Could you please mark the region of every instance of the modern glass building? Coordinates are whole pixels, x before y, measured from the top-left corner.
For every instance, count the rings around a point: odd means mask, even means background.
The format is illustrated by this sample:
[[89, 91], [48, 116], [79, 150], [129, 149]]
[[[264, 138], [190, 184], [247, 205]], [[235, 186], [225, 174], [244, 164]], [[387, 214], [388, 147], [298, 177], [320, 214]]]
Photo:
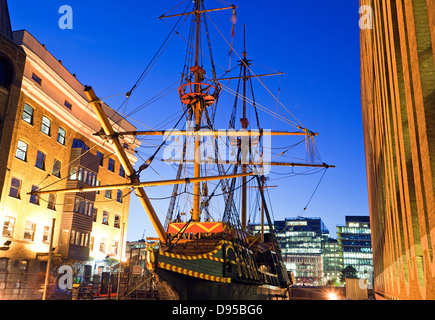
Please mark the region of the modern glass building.
[[341, 247], [343, 260], [343, 267], [352, 266], [356, 269], [358, 278], [368, 278], [372, 277], [373, 267], [373, 260], [371, 240], [370, 217], [368, 216], [345, 216], [346, 226], [337, 226], [338, 243]]
[[283, 259], [288, 271], [293, 271], [298, 285], [321, 285], [322, 283], [324, 274], [323, 269], [323, 255], [322, 257], [324, 243], [329, 239], [329, 232], [321, 218], [291, 218], [275, 222], [276, 233], [281, 245]]
[[341, 247], [339, 244], [337, 239], [330, 238], [324, 243], [323, 250], [324, 276], [324, 285], [328, 281], [334, 279], [339, 280], [341, 275], [341, 271], [343, 270], [343, 256], [341, 251]]

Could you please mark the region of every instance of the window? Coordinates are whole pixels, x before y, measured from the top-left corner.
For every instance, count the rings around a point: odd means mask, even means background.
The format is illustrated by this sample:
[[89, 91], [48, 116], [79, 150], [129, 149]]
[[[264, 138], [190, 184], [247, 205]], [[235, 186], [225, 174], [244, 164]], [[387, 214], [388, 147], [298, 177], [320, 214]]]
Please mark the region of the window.
[[74, 212], [77, 213], [86, 214], [84, 215], [92, 216], [94, 209], [93, 205], [94, 206], [93, 202], [81, 199], [77, 197], [75, 199], [74, 208]]
[[97, 181], [96, 177], [97, 177], [96, 173], [82, 167], [71, 167], [70, 171], [69, 180], [76, 180], [81, 181], [89, 185], [90, 186], [95, 186], [97, 185]]
[[85, 150], [85, 151], [89, 150], [89, 148], [82, 140], [78, 139], [74, 139], [73, 141], [72, 148], [81, 148]]
[[45, 170], [45, 154], [41, 151], [38, 150], [36, 162], [35, 166], [43, 170]]
[[28, 160], [27, 159], [27, 151], [28, 145], [22, 141], [20, 140], [19, 139], [17, 146], [16, 157], [24, 161]]
[[70, 243], [70, 244], [74, 244], [76, 231], [75, 230], [71, 230]]
[[105, 190], [105, 197], [111, 199], [112, 198], [111, 194], [111, 190]]
[[80, 245], [81, 233], [78, 231], [76, 231], [75, 239], [75, 243], [74, 244], [78, 246]]
[[114, 220], [114, 227], [116, 228], [120, 228], [120, 217], [119, 215], [115, 215]]
[[59, 127], [58, 133], [57, 140], [60, 144], [65, 145], [65, 141], [66, 133], [65, 129], [64, 129], [61, 127]]
[[49, 194], [48, 199], [48, 203], [47, 208], [53, 210], [55, 210], [56, 196], [55, 194]]
[[115, 160], [111, 158], [109, 158], [108, 169], [109, 170], [113, 172], [114, 172], [115, 168]]
[[122, 163], [120, 166], [119, 175], [124, 178], [125, 178], [125, 171], [122, 165]]
[[16, 178], [12, 178], [11, 181], [11, 185], [10, 189], [9, 196], [16, 198], [20, 198], [21, 180], [20, 180]]
[[44, 226], [42, 242], [45, 243], [49, 243], [50, 240], [51, 228], [50, 226]]
[[122, 192], [119, 188], [117, 191], [117, 202], [122, 203], [122, 199], [123, 197]]
[[93, 222], [96, 222], [97, 221], [97, 217], [98, 209], [94, 207], [93, 216]]
[[32, 78], [37, 84], [41, 85], [42, 83], [42, 79], [36, 75], [37, 74], [32, 73]]
[[62, 232], [61, 239], [61, 243], [63, 244], [67, 244], [68, 240], [68, 238], [69, 230], [65, 229], [63, 229]]
[[41, 131], [47, 135], [50, 136], [51, 122], [51, 120], [44, 116], [42, 118]]
[[26, 104], [25, 103], [24, 108], [22, 118], [24, 121], [32, 125], [33, 125], [33, 116], [34, 110], [30, 105]]
[[67, 108], [71, 110], [72, 109], [72, 105], [67, 101], [65, 100], [64, 104]]
[[107, 225], [108, 225], [108, 219], [109, 213], [107, 211], [103, 211], [102, 222], [102, 224]]
[[102, 239], [101, 240], [99, 250], [100, 252], [104, 253], [106, 249], [106, 239], [104, 238]]
[[[95, 184], [95, 186], [100, 186], [100, 180], [96, 179]], [[100, 194], [100, 191], [98, 190], [96, 190], [96, 194]]]
[[104, 157], [103, 153], [102, 153], [98, 151], [97, 152], [96, 154], [97, 156], [100, 160], [99, 161], [99, 165], [102, 166], [103, 166], [103, 161]]
[[59, 178], [61, 177], [60, 173], [61, 169], [61, 162], [59, 160], [55, 159], [54, 161], [52, 175], [57, 177]]
[[[31, 194], [30, 197], [30, 203], [32, 203], [38, 205], [39, 205], [39, 195], [35, 194]], [[32, 188], [32, 192], [37, 191], [40, 189], [37, 186], [33, 185]]]
[[26, 221], [24, 235], [24, 239], [32, 241], [34, 240], [34, 235], [36, 227], [36, 224], [30, 221]]
[[94, 246], [95, 238], [94, 236], [91, 236], [89, 246], [90, 250], [92, 251], [94, 250]]
[[2, 236], [5, 237], [12, 237], [13, 235], [15, 224], [15, 218], [6, 216], [8, 217], [5, 217], [4, 222]]
[[114, 241], [116, 240], [112, 241], [112, 250], [113, 254], [118, 254], [118, 241]]

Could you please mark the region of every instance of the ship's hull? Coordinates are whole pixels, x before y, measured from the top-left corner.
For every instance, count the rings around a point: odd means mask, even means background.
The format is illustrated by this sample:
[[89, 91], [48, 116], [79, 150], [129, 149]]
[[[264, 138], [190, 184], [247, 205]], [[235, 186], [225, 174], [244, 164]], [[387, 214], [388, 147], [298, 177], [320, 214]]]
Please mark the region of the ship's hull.
[[[213, 250], [199, 254], [179, 254], [174, 250], [164, 252], [160, 251], [156, 252], [153, 263], [154, 272], [159, 276], [160, 280], [165, 282], [171, 286], [181, 300], [255, 300], [286, 299], [288, 291], [288, 284], [283, 282], [282, 275], [275, 271], [283, 266], [278, 264], [272, 265], [274, 272], [261, 271], [258, 264], [258, 257], [253, 252], [242, 245], [227, 241], [221, 241]], [[263, 265], [263, 269], [271, 271], [270, 266]], [[272, 257], [270, 251], [262, 255]], [[273, 264], [273, 258], [268, 262]], [[269, 263], [263, 259], [265, 264]]]
[[212, 282], [205, 280], [193, 278], [185, 275], [159, 268], [155, 270], [161, 279], [169, 283], [176, 292], [180, 300], [262, 300], [283, 299], [287, 299], [287, 289], [282, 288], [265, 284], [252, 284], [239, 282], [224, 283]]

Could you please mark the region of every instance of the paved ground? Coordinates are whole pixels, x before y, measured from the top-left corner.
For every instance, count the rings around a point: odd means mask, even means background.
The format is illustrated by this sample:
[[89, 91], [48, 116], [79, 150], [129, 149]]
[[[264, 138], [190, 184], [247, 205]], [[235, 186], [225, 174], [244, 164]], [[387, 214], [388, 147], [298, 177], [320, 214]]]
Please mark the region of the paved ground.
[[291, 287], [291, 295], [290, 300], [345, 300], [345, 288], [321, 287]]

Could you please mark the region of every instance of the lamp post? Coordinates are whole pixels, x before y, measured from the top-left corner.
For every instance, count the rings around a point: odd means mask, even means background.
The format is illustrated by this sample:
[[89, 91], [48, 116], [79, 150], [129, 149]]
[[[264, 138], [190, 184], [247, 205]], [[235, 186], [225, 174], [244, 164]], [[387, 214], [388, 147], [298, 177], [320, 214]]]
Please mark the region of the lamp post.
[[124, 236], [124, 232], [125, 222], [123, 222], [123, 224], [121, 232], [121, 238], [120, 255], [120, 259], [118, 271], [117, 292], [116, 300], [119, 300], [120, 282], [121, 274], [122, 263], [123, 249], [124, 243], [123, 245]]

